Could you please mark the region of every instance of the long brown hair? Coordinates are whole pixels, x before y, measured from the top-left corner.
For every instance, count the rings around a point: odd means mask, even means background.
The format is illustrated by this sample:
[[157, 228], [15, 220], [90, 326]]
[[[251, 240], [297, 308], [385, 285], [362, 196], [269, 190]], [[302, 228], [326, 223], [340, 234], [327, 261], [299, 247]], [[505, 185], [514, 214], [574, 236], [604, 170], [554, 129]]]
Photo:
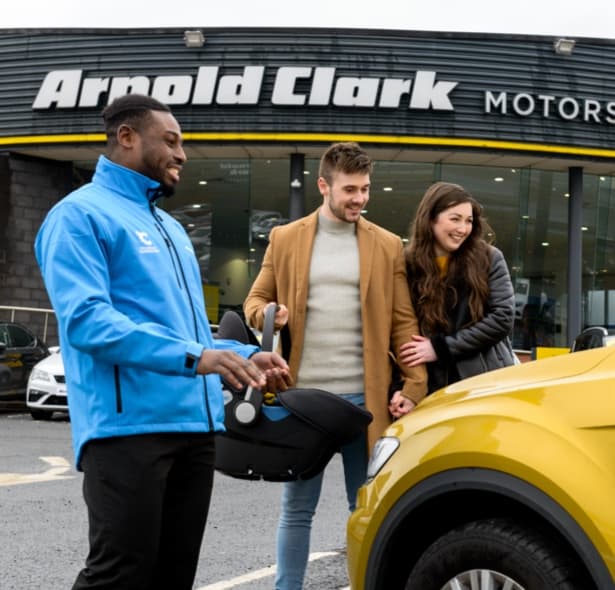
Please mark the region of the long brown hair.
[[[448, 306], [458, 304], [460, 285], [468, 290], [470, 323], [474, 323], [483, 317], [489, 293], [488, 278], [490, 263], [489, 243], [493, 238], [493, 232], [481, 214], [481, 206], [462, 186], [446, 182], [437, 182], [428, 188], [419, 204], [409, 230], [409, 242], [405, 249], [412, 299], [422, 333], [428, 335], [447, 331], [449, 324]], [[433, 226], [439, 214], [447, 209], [462, 203], [471, 203], [473, 220], [471, 233], [457, 250], [450, 255], [447, 274], [443, 279], [436, 262], [435, 241]]]

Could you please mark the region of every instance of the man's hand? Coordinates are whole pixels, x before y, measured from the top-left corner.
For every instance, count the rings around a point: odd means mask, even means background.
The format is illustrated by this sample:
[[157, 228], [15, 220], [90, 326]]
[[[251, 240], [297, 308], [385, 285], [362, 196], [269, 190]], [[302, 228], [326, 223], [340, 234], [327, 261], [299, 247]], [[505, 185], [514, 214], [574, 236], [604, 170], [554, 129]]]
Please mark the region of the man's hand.
[[270, 392], [285, 391], [288, 387], [292, 385], [292, 379], [290, 375], [289, 368], [285, 360], [277, 352], [259, 352], [252, 355], [251, 360], [257, 365], [259, 369], [265, 373], [267, 382], [265, 391]]
[[393, 417], [398, 418], [412, 411], [416, 407], [416, 403], [402, 395], [401, 391], [396, 391], [393, 395], [389, 404], [389, 411]]
[[[196, 373], [203, 374], [217, 373], [224, 379], [234, 388], [239, 390], [246, 386], [250, 386], [257, 389], [262, 389], [268, 384], [268, 377], [265, 372], [261, 370], [253, 360], [247, 359], [232, 351], [226, 350], [205, 349], [202, 353], [197, 366]], [[258, 353], [253, 355], [252, 359], [259, 354], [264, 353]]]
[[289, 312], [287, 307], [283, 304], [277, 304], [274, 302], [269, 302], [263, 309], [263, 316], [265, 315], [266, 309], [273, 305], [277, 305], [274, 321], [275, 330], [279, 330], [287, 324], [289, 316]]

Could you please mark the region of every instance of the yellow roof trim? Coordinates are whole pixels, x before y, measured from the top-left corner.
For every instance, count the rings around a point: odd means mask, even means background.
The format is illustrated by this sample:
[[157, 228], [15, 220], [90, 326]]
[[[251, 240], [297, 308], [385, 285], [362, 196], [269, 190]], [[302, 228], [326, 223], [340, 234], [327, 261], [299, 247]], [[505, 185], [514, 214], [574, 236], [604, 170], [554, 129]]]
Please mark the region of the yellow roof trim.
[[[184, 141], [241, 141], [252, 142], [256, 141], [303, 142], [317, 142], [354, 141], [362, 143], [383, 144], [403, 146], [413, 146], [467, 148], [490, 150], [535, 152], [605, 158], [615, 158], [615, 150], [597, 148], [505, 141], [485, 139], [438, 137], [404, 136], [370, 135], [366, 134], [314, 133], [254, 132], [187, 132], [183, 134]], [[0, 137], [0, 146], [19, 145], [32, 145], [70, 143], [98, 143], [107, 141], [104, 133], [94, 134], [74, 134]]]

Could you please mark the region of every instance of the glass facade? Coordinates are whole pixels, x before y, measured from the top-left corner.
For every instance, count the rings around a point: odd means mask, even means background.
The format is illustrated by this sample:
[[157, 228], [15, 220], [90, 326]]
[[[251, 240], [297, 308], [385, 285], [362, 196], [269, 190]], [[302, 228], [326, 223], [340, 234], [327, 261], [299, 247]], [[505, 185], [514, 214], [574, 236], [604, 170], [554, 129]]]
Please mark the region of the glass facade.
[[[566, 313], [568, 270], [568, 173], [530, 168], [509, 168], [380, 160], [375, 162], [370, 199], [365, 217], [405, 238], [418, 202], [426, 188], [434, 181], [443, 180], [459, 183], [469, 190], [483, 206], [485, 215], [495, 233], [495, 243], [505, 254], [516, 291], [516, 306], [513, 345], [518, 350], [530, 350], [536, 346], [568, 346]], [[290, 158], [269, 159], [247, 158], [243, 159], [193, 159], [186, 164], [177, 194], [161, 205], [183, 223], [193, 240], [203, 274], [210, 319], [215, 323], [226, 309], [240, 310], [245, 296], [260, 267], [271, 227], [288, 221], [290, 170]], [[584, 175], [583, 228], [583, 325], [615, 326], [615, 253], [613, 246], [615, 231], [615, 178]], [[316, 186], [318, 158], [305, 158], [305, 213], [312, 211], [323, 202]]]

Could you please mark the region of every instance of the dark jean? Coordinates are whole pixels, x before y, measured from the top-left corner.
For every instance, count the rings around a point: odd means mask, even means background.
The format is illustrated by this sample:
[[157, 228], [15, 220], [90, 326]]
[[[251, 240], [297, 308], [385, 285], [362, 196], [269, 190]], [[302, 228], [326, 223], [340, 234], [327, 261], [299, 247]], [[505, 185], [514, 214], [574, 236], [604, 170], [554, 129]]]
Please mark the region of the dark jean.
[[78, 576], [72, 590], [96, 589], [104, 590], [190, 590], [194, 580], [212, 492], [215, 451], [214, 435], [205, 433], [161, 433], [102, 439], [90, 441], [85, 448], [81, 464], [84, 472], [83, 493], [88, 510], [90, 548], [85, 567]]

